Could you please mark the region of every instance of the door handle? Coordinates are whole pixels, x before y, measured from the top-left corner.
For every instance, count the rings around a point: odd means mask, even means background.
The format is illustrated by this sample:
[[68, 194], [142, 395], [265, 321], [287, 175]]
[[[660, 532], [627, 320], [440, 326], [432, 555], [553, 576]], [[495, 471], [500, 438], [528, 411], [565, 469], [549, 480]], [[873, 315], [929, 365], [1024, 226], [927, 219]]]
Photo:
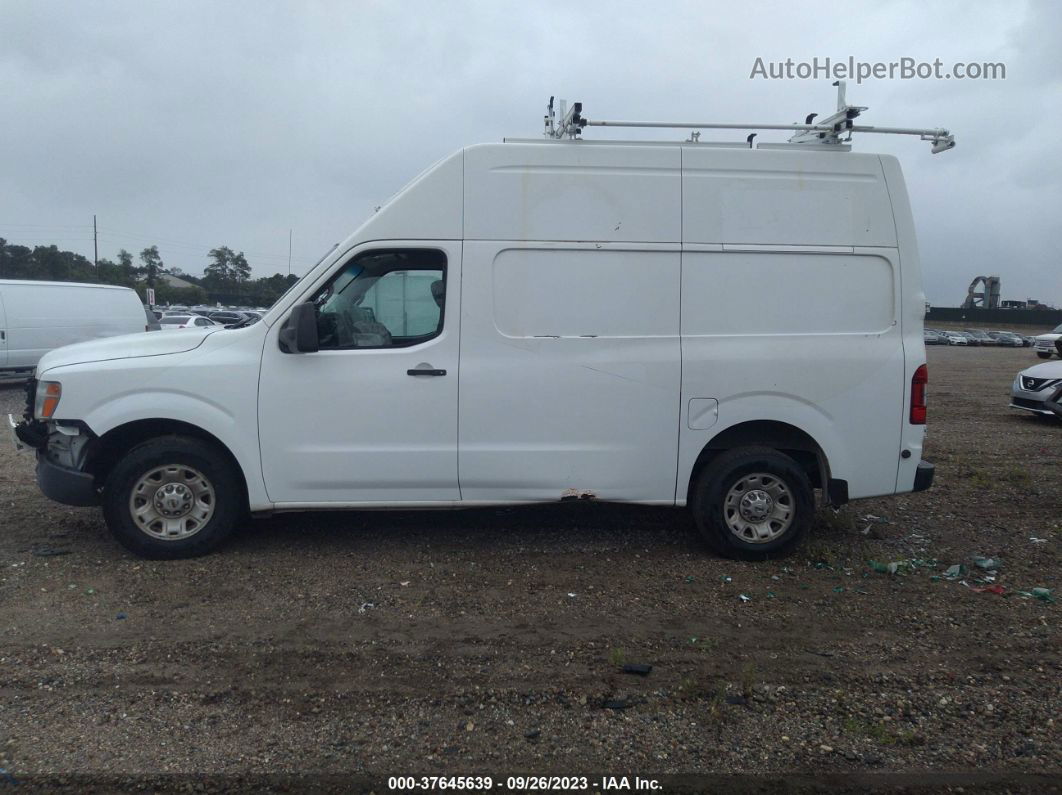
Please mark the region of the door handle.
[[414, 376], [445, 376], [448, 372], [444, 369], [417, 368], [417, 369], [407, 369], [407, 375]]

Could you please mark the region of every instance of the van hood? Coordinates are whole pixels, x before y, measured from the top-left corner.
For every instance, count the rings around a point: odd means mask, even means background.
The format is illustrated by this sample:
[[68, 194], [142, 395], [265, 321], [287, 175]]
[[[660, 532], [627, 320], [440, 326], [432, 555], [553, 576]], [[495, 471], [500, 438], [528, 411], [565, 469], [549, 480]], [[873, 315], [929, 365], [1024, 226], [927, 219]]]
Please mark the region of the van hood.
[[111, 337], [74, 344], [55, 349], [44, 355], [37, 366], [37, 374], [56, 367], [120, 359], [155, 356], [182, 353], [198, 348], [208, 336], [221, 329], [184, 329], [167, 331], [145, 332]]

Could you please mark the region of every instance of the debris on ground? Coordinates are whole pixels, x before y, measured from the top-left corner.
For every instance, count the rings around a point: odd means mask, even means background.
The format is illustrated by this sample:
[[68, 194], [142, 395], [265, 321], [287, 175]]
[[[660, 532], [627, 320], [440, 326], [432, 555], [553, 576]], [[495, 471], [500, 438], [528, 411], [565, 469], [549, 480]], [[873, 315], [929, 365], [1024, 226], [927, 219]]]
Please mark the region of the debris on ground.
[[979, 568], [986, 571], [995, 571], [1001, 569], [1003, 564], [1002, 560], [996, 558], [976, 557], [974, 560], [975, 565]]
[[751, 597], [745, 594], [741, 594], [740, 593], [739, 598], [743, 603], [751, 602]]
[[364, 614], [367, 610], [375, 608], [375, 604], [371, 602], [365, 602], [360, 605], [358, 611], [359, 613]]
[[652, 665], [646, 664], [626, 664], [622, 666], [622, 671], [625, 673], [646, 676], [652, 671]]
[[1036, 587], [1027, 592], [1019, 592], [1023, 595], [1026, 595], [1048, 603], [1054, 603], [1055, 600], [1050, 589], [1043, 587]]
[[1005, 595], [1006, 589], [1004, 586], [996, 584], [997, 585], [991, 585], [980, 587], [975, 587], [971, 589], [976, 592], [989, 593], [1000, 595]]
[[66, 555], [72, 553], [72, 549], [61, 548], [57, 548], [46, 546], [32, 548], [31, 554], [37, 557], [49, 557]]

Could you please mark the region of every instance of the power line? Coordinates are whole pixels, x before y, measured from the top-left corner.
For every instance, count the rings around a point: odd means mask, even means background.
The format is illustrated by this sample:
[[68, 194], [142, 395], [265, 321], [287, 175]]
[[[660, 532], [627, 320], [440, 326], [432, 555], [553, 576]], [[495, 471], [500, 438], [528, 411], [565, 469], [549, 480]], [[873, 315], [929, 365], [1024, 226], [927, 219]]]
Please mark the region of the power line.
[[[205, 252], [220, 246], [160, 237], [135, 234], [111, 229], [101, 229], [100, 233], [109, 237], [126, 238], [151, 242], [168, 246], [178, 247]], [[287, 254], [269, 253], [253, 250], [241, 249], [244, 254], [260, 258], [267, 258], [282, 261], [287, 261]]]

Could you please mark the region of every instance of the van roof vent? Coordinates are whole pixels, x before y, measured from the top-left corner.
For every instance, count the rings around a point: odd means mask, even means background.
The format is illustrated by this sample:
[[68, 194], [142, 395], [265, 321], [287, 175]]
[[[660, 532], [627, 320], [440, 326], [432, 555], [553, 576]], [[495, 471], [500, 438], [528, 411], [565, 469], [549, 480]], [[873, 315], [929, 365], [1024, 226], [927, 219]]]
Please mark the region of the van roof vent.
[[[835, 146], [851, 141], [853, 133], [868, 133], [912, 135], [931, 143], [931, 150], [934, 154], [955, 148], [954, 136], [947, 129], [935, 128], [930, 129], [882, 127], [854, 124], [855, 119], [868, 107], [849, 105], [845, 98], [846, 81], [837, 81], [832, 84], [837, 87], [837, 109], [833, 114], [816, 122], [814, 113], [807, 116], [803, 124], [660, 122], [592, 120], [583, 116], [583, 104], [575, 101], [569, 108], [565, 100], [559, 100], [559, 107], [555, 110], [554, 97], [550, 98], [544, 118], [544, 134], [546, 138], [578, 140], [585, 127], [599, 126], [604, 127], [710, 129], [753, 130], [786, 130], [794, 133], [788, 141], [793, 144], [819, 144]], [[692, 133], [686, 143], [699, 143], [699, 133]], [[753, 146], [754, 133], [747, 137], [749, 148]]]

